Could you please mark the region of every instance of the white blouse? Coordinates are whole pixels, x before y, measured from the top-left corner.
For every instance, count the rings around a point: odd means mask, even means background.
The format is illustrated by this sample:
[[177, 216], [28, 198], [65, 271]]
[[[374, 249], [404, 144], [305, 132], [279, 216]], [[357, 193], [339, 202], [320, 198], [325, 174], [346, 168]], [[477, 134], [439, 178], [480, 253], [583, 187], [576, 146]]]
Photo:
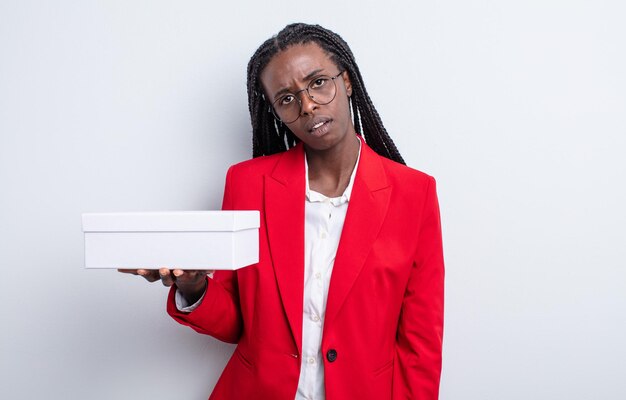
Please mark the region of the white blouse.
[[310, 189], [308, 175], [308, 165], [305, 158], [306, 179], [304, 281], [303, 326], [301, 369], [296, 397], [296, 400], [314, 400], [325, 399], [324, 378], [324, 361], [321, 349], [321, 343], [325, 313], [330, 281], [339, 242], [346, 215], [360, 156], [360, 147], [359, 154], [348, 184], [342, 196], [333, 198], [329, 198]]

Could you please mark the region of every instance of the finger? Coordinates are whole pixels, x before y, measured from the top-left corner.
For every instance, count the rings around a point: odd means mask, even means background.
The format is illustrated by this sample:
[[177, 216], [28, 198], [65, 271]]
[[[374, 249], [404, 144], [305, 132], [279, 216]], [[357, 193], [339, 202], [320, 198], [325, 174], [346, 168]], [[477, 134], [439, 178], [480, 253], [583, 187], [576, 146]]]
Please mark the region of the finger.
[[206, 275], [211, 271], [203, 270], [185, 270], [175, 269], [172, 273], [174, 276], [177, 283], [182, 284], [192, 284], [197, 283], [204, 280]]
[[118, 272], [141, 276], [150, 282], [153, 282], [160, 279], [160, 277], [158, 273], [159, 272], [155, 270], [139, 269], [123, 269], [119, 268]]
[[117, 271], [123, 273], [131, 274], [136, 275], [138, 275], [137, 269], [119, 269], [118, 267]]
[[194, 270], [186, 270], [176, 269], [172, 271], [172, 273], [178, 286], [182, 286], [187, 287], [187, 286], [195, 284], [198, 278]]
[[150, 269], [137, 269], [137, 274], [141, 276], [150, 282], [154, 282], [160, 279], [159, 271], [158, 270]]
[[174, 276], [169, 272], [171, 271], [167, 268], [160, 268], [158, 272], [161, 280], [164, 286], [169, 287], [173, 285], [174, 283]]

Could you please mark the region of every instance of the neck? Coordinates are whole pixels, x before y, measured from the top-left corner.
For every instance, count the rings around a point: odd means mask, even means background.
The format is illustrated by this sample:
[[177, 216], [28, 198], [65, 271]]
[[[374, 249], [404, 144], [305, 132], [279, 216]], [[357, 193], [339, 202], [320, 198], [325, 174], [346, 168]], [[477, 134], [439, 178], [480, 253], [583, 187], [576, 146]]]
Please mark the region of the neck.
[[329, 149], [320, 151], [308, 149], [305, 145], [309, 176], [309, 185], [311, 189], [321, 193], [329, 197], [336, 197], [342, 195], [348, 184], [358, 156], [360, 144], [358, 139], [355, 134], [350, 134], [341, 142]]

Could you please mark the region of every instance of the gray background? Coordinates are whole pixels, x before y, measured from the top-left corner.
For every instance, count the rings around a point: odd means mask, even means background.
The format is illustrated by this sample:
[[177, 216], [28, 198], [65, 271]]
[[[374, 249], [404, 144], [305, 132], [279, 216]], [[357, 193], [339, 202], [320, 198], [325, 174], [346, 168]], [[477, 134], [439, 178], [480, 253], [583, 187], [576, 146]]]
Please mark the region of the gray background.
[[258, 44], [291, 21], [318, 22], [340, 33], [352, 45], [371, 95], [389, 130], [409, 164], [438, 178], [447, 269], [445, 346], [441, 398], [447, 400], [626, 399], [626, 324], [625, 213], [626, 7], [622, 1], [453, 1], [389, 3], [374, 1], [263, 2], [155, 1], [1, 1], [0, 6], [0, 258], [2, 275], [0, 349], [0, 384], [3, 399], [203, 399], [208, 395], [233, 348], [176, 324], [164, 314], [166, 289], [114, 271], [84, 271], [80, 213], [90, 211], [210, 210], [220, 206], [226, 167], [250, 156], [250, 132], [245, 94], [245, 65]]

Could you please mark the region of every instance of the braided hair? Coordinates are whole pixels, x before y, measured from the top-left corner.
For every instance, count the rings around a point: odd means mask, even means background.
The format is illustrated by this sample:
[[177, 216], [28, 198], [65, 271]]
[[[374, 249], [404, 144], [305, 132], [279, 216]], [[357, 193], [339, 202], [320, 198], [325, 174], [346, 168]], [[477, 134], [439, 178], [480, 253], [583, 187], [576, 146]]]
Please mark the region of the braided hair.
[[380, 155], [403, 164], [405, 163], [397, 148], [385, 129], [384, 125], [367, 92], [353, 54], [348, 45], [339, 35], [318, 25], [295, 23], [287, 26], [276, 35], [263, 43], [257, 50], [249, 61], [247, 71], [247, 81], [248, 103], [253, 132], [253, 157], [283, 152], [294, 146], [298, 140], [284, 124], [276, 119], [271, 111], [271, 104], [264, 96], [260, 78], [261, 73], [275, 55], [291, 46], [313, 42], [319, 45], [339, 68], [348, 71], [353, 90], [350, 102], [355, 130], [361, 133], [368, 145]]

